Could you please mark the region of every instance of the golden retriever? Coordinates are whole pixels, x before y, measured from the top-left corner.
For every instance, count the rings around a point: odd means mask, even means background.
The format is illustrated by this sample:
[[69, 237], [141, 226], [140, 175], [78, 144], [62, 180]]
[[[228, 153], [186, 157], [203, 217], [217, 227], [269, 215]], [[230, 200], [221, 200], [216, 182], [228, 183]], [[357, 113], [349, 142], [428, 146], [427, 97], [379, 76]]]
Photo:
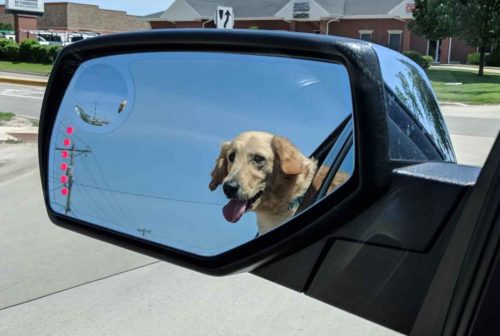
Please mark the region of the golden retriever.
[[278, 226], [294, 215], [311, 183], [316, 173], [317, 163], [315, 159], [311, 159], [302, 154], [292, 143], [285, 138], [265, 132], [250, 131], [239, 134], [231, 141], [223, 143], [215, 167], [211, 173], [212, 180], [209, 185], [210, 190], [215, 190], [220, 184], [229, 202], [223, 209], [223, 214], [226, 220], [236, 223], [246, 211], [252, 211], [256, 212], [259, 236]]

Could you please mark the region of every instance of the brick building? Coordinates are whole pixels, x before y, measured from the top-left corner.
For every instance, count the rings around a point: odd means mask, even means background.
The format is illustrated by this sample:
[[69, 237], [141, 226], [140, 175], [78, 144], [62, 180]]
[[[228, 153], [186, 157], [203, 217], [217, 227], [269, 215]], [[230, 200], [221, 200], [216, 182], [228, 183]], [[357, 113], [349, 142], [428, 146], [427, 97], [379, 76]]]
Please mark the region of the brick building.
[[[55, 3], [45, 3], [45, 14], [37, 19], [39, 30], [74, 31], [75, 32], [81, 31], [98, 32], [102, 34], [117, 32], [137, 30], [150, 29], [150, 24], [139, 17], [130, 15], [123, 11], [102, 9], [94, 5], [80, 4], [68, 2], [59, 2]], [[0, 22], [14, 24], [13, 15], [5, 14], [5, 5], [0, 5]]]
[[335, 35], [366, 40], [389, 47], [398, 51], [415, 50], [423, 54], [430, 55], [439, 63], [465, 63], [467, 53], [476, 52], [476, 48], [469, 47], [461, 40], [454, 38], [448, 38], [438, 41], [429, 41], [417, 35], [408, 29], [408, 24], [412, 19], [413, 1], [409, 0], [253, 0], [220, 0], [216, 1], [196, 0], [175, 0], [167, 10], [146, 16], [144, 20], [149, 21], [153, 29], [164, 28], [214, 28], [214, 16], [217, 6], [227, 6], [233, 8], [235, 19], [234, 28], [252, 28], [303, 32]]

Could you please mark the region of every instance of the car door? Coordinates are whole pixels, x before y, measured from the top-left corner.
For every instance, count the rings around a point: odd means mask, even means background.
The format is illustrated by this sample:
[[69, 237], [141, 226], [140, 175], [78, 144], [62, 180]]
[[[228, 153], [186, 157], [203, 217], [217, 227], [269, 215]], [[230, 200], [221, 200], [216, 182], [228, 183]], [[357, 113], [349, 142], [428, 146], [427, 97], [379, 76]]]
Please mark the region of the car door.
[[[500, 145], [498, 140], [483, 170], [456, 164], [449, 136], [434, 95], [422, 69], [398, 53], [360, 41], [266, 32], [191, 31], [124, 34], [75, 42], [61, 52], [47, 89], [40, 128], [40, 165], [46, 205], [50, 219], [62, 227], [211, 275], [249, 272], [405, 334], [426, 335], [463, 332], [479, 324], [463, 324], [481, 318], [475, 315], [482, 291], [469, 291], [487, 282], [496, 239], [496, 220], [498, 204], [498, 168]], [[293, 134], [310, 150], [319, 167], [306, 193], [292, 198], [289, 207], [299, 206], [296, 215], [262, 236], [248, 223], [235, 227], [219, 221], [220, 213], [205, 184], [209, 169], [205, 159], [212, 161], [220, 135], [234, 127], [238, 120], [245, 120], [244, 126], [266, 127]], [[227, 176], [230, 157], [229, 151], [215, 159]], [[275, 172], [289, 157], [274, 148]], [[256, 176], [268, 152], [254, 165]], [[130, 37], [141, 42], [130, 47]], [[194, 188], [198, 198], [188, 199]], [[284, 176], [289, 183], [297, 177]], [[218, 113], [206, 114], [207, 108]]]

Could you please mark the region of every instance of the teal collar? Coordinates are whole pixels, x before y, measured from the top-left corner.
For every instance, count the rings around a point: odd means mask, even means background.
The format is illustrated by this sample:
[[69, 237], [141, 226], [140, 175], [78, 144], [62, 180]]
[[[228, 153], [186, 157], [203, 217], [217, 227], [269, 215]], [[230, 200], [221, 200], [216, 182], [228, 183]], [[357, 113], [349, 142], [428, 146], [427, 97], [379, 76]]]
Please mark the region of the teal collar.
[[288, 209], [291, 210], [298, 208], [304, 199], [304, 195], [303, 195], [294, 199], [289, 203], [288, 204]]

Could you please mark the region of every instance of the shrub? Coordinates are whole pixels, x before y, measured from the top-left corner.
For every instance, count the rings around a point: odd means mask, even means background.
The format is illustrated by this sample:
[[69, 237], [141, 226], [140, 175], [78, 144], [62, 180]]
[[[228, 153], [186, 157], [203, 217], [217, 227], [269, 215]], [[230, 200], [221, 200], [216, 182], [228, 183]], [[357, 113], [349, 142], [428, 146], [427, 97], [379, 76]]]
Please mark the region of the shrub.
[[432, 63], [433, 61], [434, 63], [434, 58], [432, 56], [426, 55], [427, 56], [422, 56], [423, 62], [423, 67], [424, 69], [428, 69]]
[[478, 53], [471, 53], [467, 55], [467, 63], [469, 64], [478, 65], [479, 63], [480, 58], [480, 54]]
[[430, 56], [422, 56], [422, 54], [418, 52], [413, 50], [408, 50], [410, 51], [405, 51], [403, 54], [407, 57], [411, 59], [416, 63], [422, 67], [424, 69], [428, 69], [431, 64], [433, 60], [434, 59]]
[[52, 62], [49, 55], [49, 51], [48, 47], [40, 45], [33, 45], [30, 50], [31, 52], [31, 61], [37, 63], [43, 63], [47, 64]]
[[[474, 65], [478, 65], [480, 60], [480, 53], [471, 53], [467, 55], [467, 63], [470, 64]], [[485, 55], [484, 62], [485, 60], [485, 65], [492, 65], [490, 64], [491, 60], [491, 56], [489, 55]]]
[[5, 56], [5, 60], [12, 61], [17, 61], [19, 58], [19, 46], [15, 43], [11, 44], [6, 45], [5, 50], [4, 48]]
[[36, 62], [33, 52], [33, 48], [35, 48], [35, 46], [39, 46], [39, 45], [38, 41], [31, 39], [26, 39], [19, 44], [19, 56], [20, 60], [30, 62]]
[[5, 59], [6, 59], [6, 50], [7, 46], [12, 45], [17, 45], [16, 43], [8, 39], [0, 38], [0, 60]]
[[62, 48], [62, 46], [54, 45], [48, 47], [48, 57], [50, 61], [50, 63], [53, 63], [57, 57], [58, 54]]
[[48, 64], [53, 63], [62, 47], [56, 45], [50, 46], [40, 45], [37, 41], [30, 39], [25, 40], [18, 45], [14, 42], [6, 39], [0, 39], [0, 59], [15, 61], [19, 61]]

